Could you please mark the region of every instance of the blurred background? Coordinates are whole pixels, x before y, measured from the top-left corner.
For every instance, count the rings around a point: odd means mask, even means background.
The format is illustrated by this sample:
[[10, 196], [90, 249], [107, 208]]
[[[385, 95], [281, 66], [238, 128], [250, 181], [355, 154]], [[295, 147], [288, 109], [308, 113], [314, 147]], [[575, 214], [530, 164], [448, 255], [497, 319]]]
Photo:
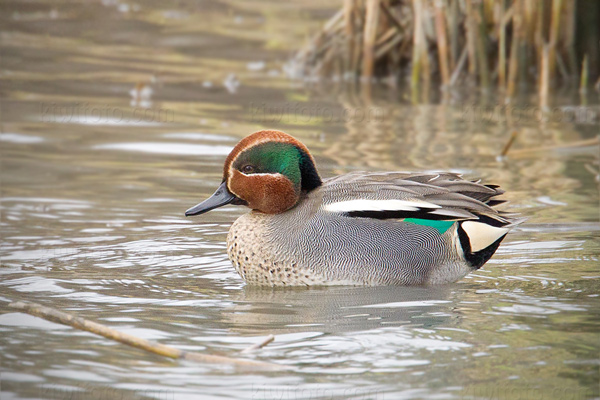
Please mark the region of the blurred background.
[[[600, 373], [599, 162], [598, 1], [284, 1], [1, 1], [0, 6], [0, 216], [2, 399], [49, 398], [263, 399], [534, 398], [598, 398]], [[308, 290], [277, 290], [246, 287], [225, 254], [225, 238], [232, 221], [247, 210], [228, 206], [195, 219], [184, 218], [183, 211], [213, 193], [221, 180], [223, 160], [239, 139], [259, 129], [279, 129], [295, 136], [309, 147], [324, 178], [355, 170], [453, 171], [503, 186], [509, 203], [503, 209], [522, 213], [529, 220], [508, 236], [490, 263], [456, 284], [426, 288], [316, 288]], [[247, 357], [289, 365], [293, 372], [240, 371], [229, 367], [170, 361], [92, 335], [10, 310], [6, 303], [17, 300], [33, 301], [73, 313], [141, 337], [183, 349], [238, 357], [243, 349], [273, 333], [276, 341]]]

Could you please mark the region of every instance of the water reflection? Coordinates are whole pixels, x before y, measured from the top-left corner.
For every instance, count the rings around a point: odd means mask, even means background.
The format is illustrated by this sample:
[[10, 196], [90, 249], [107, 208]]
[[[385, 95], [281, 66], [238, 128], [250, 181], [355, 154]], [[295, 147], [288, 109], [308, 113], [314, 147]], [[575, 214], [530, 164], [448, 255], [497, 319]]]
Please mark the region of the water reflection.
[[372, 329], [387, 326], [423, 323], [422, 316], [434, 313], [439, 316], [449, 313], [452, 306], [449, 298], [451, 291], [450, 286], [426, 288], [418, 287], [397, 288], [393, 287], [371, 288], [329, 288], [305, 290], [301, 289], [289, 290], [265, 289], [245, 286], [240, 293], [230, 297], [237, 304], [228, 313], [223, 315], [224, 321], [231, 324], [231, 329], [247, 334], [259, 334], [275, 327], [284, 330], [280, 333], [309, 329], [325, 333], [331, 333]]

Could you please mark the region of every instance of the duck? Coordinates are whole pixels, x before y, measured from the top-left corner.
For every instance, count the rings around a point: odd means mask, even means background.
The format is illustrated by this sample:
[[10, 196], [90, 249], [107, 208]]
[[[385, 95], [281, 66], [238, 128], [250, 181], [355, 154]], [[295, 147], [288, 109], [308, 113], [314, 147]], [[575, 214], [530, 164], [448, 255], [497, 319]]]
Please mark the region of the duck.
[[499, 211], [494, 207], [506, 201], [495, 198], [505, 192], [498, 186], [465, 179], [457, 173], [352, 172], [326, 179], [320, 177], [313, 157], [306, 146], [290, 135], [277, 130], [260, 130], [242, 139], [225, 159], [222, 182], [212, 196], [187, 210], [185, 216], [196, 216], [229, 204], [246, 206], [251, 210], [233, 222], [227, 236], [227, 254], [237, 272], [250, 285], [275, 286], [362, 285], [367, 286], [390, 285], [406, 286], [445, 284], [455, 282], [481, 267], [491, 258], [509, 231], [521, 222], [513, 214]]

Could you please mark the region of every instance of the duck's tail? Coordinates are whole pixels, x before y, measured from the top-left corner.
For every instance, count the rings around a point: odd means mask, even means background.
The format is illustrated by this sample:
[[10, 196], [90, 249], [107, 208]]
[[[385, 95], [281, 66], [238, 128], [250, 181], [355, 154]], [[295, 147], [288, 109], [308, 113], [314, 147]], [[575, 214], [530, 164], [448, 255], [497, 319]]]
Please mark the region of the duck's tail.
[[513, 219], [509, 214], [504, 214], [503, 217], [507, 223], [499, 223], [495, 220], [496, 223], [492, 224], [478, 220], [474, 221], [468, 220], [459, 222], [457, 230], [460, 242], [465, 258], [474, 270], [478, 269], [488, 261], [493, 255], [508, 232], [516, 226], [524, 222], [526, 218]]

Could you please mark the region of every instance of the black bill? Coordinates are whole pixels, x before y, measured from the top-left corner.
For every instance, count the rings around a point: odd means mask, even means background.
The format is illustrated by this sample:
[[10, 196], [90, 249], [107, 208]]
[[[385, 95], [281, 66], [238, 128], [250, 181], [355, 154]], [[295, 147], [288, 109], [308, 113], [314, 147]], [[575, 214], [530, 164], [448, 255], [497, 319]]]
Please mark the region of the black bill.
[[186, 216], [190, 216], [202, 214], [219, 207], [232, 203], [236, 198], [227, 188], [226, 182], [223, 182], [211, 197], [191, 208], [186, 211], [185, 214]]

